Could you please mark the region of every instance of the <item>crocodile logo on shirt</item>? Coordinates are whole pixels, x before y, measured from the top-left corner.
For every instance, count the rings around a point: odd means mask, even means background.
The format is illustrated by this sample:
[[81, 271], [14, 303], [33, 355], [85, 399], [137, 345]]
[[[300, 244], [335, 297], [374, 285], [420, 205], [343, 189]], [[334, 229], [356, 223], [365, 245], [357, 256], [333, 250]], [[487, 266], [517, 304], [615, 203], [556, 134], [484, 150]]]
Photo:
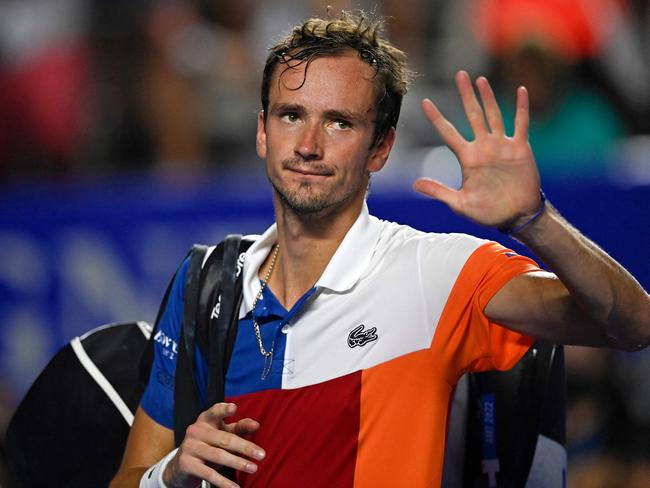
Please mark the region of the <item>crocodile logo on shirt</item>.
[[378, 339], [376, 332], [377, 331], [376, 327], [365, 330], [365, 324], [361, 324], [352, 330], [348, 336], [347, 343], [350, 348], [358, 347], [362, 347], [368, 343], [374, 341]]

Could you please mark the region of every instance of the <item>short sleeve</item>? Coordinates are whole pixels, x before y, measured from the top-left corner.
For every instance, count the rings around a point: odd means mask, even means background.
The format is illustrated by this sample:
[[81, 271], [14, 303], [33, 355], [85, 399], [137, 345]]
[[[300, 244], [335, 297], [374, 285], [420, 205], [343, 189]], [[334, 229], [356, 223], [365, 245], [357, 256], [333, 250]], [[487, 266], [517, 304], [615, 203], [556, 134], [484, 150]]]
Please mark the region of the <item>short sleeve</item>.
[[176, 274], [163, 312], [153, 338], [154, 342], [154, 356], [149, 381], [140, 402], [141, 407], [154, 421], [173, 430], [174, 422], [174, 390], [176, 365], [183, 312], [185, 278], [189, 264], [189, 260], [185, 260]]
[[502, 286], [515, 276], [525, 273], [540, 270], [537, 264], [529, 258], [519, 255], [496, 242], [488, 242], [475, 250], [469, 257], [462, 268], [451, 291], [440, 319], [432, 345], [446, 360], [448, 381], [454, 384], [462, 374], [470, 371], [507, 370], [514, 366], [525, 353], [535, 340], [531, 337], [506, 328], [492, 321], [485, 315], [484, 310], [491, 299]]

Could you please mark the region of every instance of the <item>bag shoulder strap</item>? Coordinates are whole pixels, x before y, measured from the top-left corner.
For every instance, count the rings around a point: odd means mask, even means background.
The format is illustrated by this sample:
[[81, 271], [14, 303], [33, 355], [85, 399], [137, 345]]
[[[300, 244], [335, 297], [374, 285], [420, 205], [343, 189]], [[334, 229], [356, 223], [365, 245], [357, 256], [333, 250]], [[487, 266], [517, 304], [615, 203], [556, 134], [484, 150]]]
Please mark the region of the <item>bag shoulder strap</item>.
[[[207, 401], [209, 405], [223, 401], [225, 390], [225, 377], [236, 333], [236, 326], [241, 295], [241, 275], [242, 265], [240, 259], [242, 236], [238, 235], [229, 235], [224, 242], [220, 292], [217, 297], [215, 313], [202, 313], [202, 320], [206, 321], [208, 334], [208, 362], [209, 368]], [[207, 274], [205, 284], [209, 286], [209, 277]]]
[[174, 389], [174, 426], [175, 442], [178, 447], [184, 436], [186, 428], [194, 421], [201, 407], [199, 392], [194, 373], [196, 335], [196, 322], [199, 298], [201, 269], [208, 250], [207, 246], [195, 244], [189, 254], [189, 263], [184, 282], [184, 295], [183, 316], [180, 330]]
[[[212, 301], [208, 301], [206, 311], [210, 310], [209, 305], [215, 303], [214, 313], [204, 313], [199, 317], [206, 325], [208, 336], [208, 393], [207, 397], [208, 405], [223, 401], [225, 394], [225, 378], [237, 333], [238, 318], [242, 297], [242, 282], [243, 254], [253, 241], [244, 241], [240, 235], [229, 235], [224, 242], [221, 275], [221, 286], [212, 288], [212, 292], [217, 292], [216, 298], [212, 296]], [[219, 471], [223, 476], [231, 480], [236, 480], [234, 470], [223, 468]], [[207, 273], [204, 288], [207, 296], [210, 289], [211, 277]]]
[[225, 374], [235, 340], [239, 306], [241, 302], [242, 278], [242, 254], [254, 241], [243, 239], [241, 235], [229, 235], [205, 259], [208, 249], [204, 246], [195, 245], [190, 253], [191, 257], [185, 285], [185, 301], [174, 394], [174, 424], [175, 442], [177, 447], [184, 437], [187, 427], [194, 421], [203, 408], [199, 396], [195, 373], [195, 348], [197, 344], [208, 360], [207, 406], [224, 400]]
[[184, 303], [180, 342], [183, 344], [185, 353], [192, 371], [194, 368], [197, 322], [197, 317], [199, 309], [199, 301], [201, 269], [207, 252], [209, 247], [199, 244], [195, 244], [190, 252], [190, 260], [184, 284]]

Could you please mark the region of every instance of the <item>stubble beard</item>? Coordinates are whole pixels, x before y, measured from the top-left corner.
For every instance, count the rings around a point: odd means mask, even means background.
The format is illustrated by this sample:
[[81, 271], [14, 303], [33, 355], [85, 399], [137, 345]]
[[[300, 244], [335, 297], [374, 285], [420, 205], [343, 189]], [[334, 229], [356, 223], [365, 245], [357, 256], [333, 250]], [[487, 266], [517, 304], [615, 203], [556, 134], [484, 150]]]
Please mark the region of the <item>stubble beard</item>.
[[276, 184], [271, 182], [283, 208], [299, 216], [309, 216], [313, 217], [327, 213], [327, 210], [337, 205], [337, 203], [343, 203], [332, 200], [325, 195], [314, 191], [311, 183], [301, 183], [298, 188], [294, 190], [283, 188]]
[[347, 193], [336, 195], [337, 188], [333, 188], [329, 192], [327, 188], [320, 189], [316, 188], [314, 183], [306, 182], [300, 183], [298, 187], [293, 189], [284, 187], [278, 182], [274, 181], [267, 172], [267, 177], [274, 189], [284, 210], [288, 211], [297, 216], [311, 219], [325, 216], [336, 212], [336, 210], [344, 206], [358, 194], [359, 189], [357, 186]]

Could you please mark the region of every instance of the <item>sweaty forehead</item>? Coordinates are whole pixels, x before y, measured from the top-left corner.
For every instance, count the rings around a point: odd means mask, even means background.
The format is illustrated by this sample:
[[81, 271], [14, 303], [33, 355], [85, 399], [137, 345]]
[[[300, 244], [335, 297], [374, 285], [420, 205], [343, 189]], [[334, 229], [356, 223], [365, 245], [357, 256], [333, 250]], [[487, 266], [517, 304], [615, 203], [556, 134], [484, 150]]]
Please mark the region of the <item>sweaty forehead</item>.
[[338, 109], [350, 108], [356, 111], [365, 112], [374, 108], [376, 100], [375, 72], [369, 65], [358, 58], [355, 54], [351, 53], [335, 56], [317, 57], [307, 61], [291, 61], [286, 64], [278, 65], [273, 76], [269, 92], [269, 102], [271, 106], [277, 103], [319, 104], [334, 105], [326, 107]]

